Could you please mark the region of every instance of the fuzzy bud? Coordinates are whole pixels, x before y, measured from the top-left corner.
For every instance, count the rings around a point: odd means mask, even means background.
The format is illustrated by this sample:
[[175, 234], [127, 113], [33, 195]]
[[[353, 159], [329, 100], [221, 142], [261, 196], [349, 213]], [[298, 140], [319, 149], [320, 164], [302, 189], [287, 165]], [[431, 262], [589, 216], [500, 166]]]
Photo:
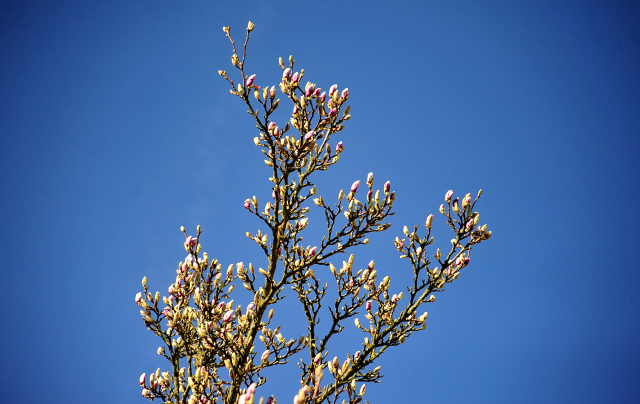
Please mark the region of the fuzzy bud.
[[444, 215], [446, 214], [445, 211], [444, 203], [443, 205], [442, 203], [439, 209], [440, 213]]
[[339, 153], [343, 151], [344, 149], [343, 143], [341, 140], [336, 146], [336, 153]]
[[249, 199], [247, 199], [243, 204], [243, 206], [247, 209], [249, 209], [251, 204], [251, 200]]
[[315, 255], [317, 251], [317, 247], [315, 246], [311, 248], [309, 252], [309, 256], [313, 256]]
[[292, 79], [291, 79], [293, 83], [297, 83], [299, 79], [299, 73], [297, 72], [295, 72], [292, 77]]
[[349, 93], [348, 88], [346, 88], [342, 91], [341, 96], [341, 98], [345, 99], [345, 100], [349, 98]]
[[351, 192], [353, 193], [357, 192], [358, 186], [359, 188], [360, 181], [358, 180], [353, 183], [350, 189]]
[[331, 86], [329, 92], [329, 96], [333, 95], [333, 93], [337, 91], [337, 84], [335, 84]]
[[366, 182], [368, 185], [372, 185], [373, 183], [373, 174], [374, 173], [370, 172], [367, 177], [367, 181]]
[[145, 383], [146, 377], [146, 373], [142, 373], [139, 379], [139, 383], [142, 387]]
[[323, 103], [326, 101], [326, 92], [322, 92], [320, 95], [320, 98]]
[[140, 292], [138, 292], [135, 297], [135, 301], [138, 305], [141, 302], [142, 298], [142, 293]]
[[387, 181], [384, 185], [384, 191], [385, 193], [389, 193], [390, 189], [390, 181]]
[[427, 217], [425, 225], [428, 229], [431, 229], [432, 226], [433, 214], [431, 214]]
[[336, 108], [332, 108], [329, 112], [329, 117], [335, 117], [337, 114], [337, 110]]
[[291, 70], [290, 68], [286, 68], [283, 73], [283, 78], [289, 78], [291, 74]]
[[231, 319], [234, 313], [234, 310], [230, 310], [226, 312], [223, 319], [224, 322], [229, 322]]
[[366, 310], [369, 311], [371, 310], [371, 301], [367, 301], [366, 304]]

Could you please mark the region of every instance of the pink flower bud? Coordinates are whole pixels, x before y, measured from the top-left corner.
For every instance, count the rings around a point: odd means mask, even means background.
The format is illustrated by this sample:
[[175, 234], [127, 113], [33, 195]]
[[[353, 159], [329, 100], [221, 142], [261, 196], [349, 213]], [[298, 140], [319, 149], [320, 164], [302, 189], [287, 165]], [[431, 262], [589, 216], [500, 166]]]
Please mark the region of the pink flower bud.
[[185, 262], [190, 265], [192, 264], [194, 259], [193, 255], [189, 254], [191, 255], [189, 255], [185, 258]]
[[305, 141], [308, 141], [315, 136], [315, 132], [313, 131], [308, 132], [305, 136]]
[[142, 390], [142, 395], [143, 397], [147, 397], [149, 394], [149, 390], [145, 388], [145, 389]]
[[280, 134], [280, 130], [278, 126], [276, 126], [273, 132], [274, 136], [278, 137]]
[[368, 269], [371, 270], [373, 270], [375, 265], [375, 264], [374, 260], [371, 260], [368, 265]]
[[250, 207], [251, 202], [250, 201], [248, 198], [243, 204], [243, 206], [247, 209], [251, 208]]
[[225, 304], [222, 300], [218, 305], [217, 308], [220, 309], [225, 306]]
[[305, 95], [306, 97], [310, 97], [315, 89], [314, 85], [312, 84], [311, 84], [307, 86], [305, 90]]
[[165, 316], [165, 317], [169, 315], [170, 311], [169, 308], [165, 307], [163, 311], [163, 313]]
[[274, 122], [270, 122], [268, 126], [268, 130], [270, 131], [274, 129], [276, 127], [276, 123]]
[[294, 83], [298, 82], [299, 78], [299, 76], [298, 72], [295, 72], [292, 77], [292, 82]]
[[390, 191], [390, 181], [387, 181], [384, 185], [384, 192], [387, 193]]
[[427, 217], [425, 225], [428, 229], [431, 229], [433, 217], [433, 214], [431, 214]]
[[283, 78], [289, 78], [291, 73], [291, 72], [290, 68], [286, 68], [283, 73]]
[[470, 260], [470, 257], [465, 257], [464, 262], [464, 264], [465, 266], [469, 264]]
[[261, 361], [263, 362], [268, 359], [269, 355], [270, 355], [270, 351], [269, 350], [265, 350], [261, 356]]
[[146, 377], [146, 373], [142, 373], [139, 379], [139, 383], [140, 385], [144, 385], [145, 383]]
[[373, 182], [373, 174], [374, 173], [370, 172], [367, 177], [367, 184], [372, 184]]
[[252, 74], [254, 75], [249, 76], [246, 81], [246, 85], [247, 87], [251, 85], [254, 81], [256, 76], [256, 74]]
[[272, 86], [270, 90], [270, 96], [271, 98], [275, 98], [276, 94], [276, 91], [275, 86]]
[[338, 153], [344, 150], [343, 142], [341, 140], [336, 146], [336, 153]]
[[309, 256], [313, 256], [315, 255], [317, 251], [317, 247], [315, 246], [311, 248], [309, 252]]
[[342, 91], [341, 96], [341, 98], [346, 99], [348, 99], [349, 95], [348, 88], [346, 88]]
[[354, 360], [357, 360], [358, 359], [360, 355], [360, 351], [357, 351], [354, 355]]
[[358, 187], [359, 187], [360, 181], [358, 180], [353, 183], [350, 189], [351, 192], [354, 193], [357, 191]]
[[223, 318], [223, 321], [226, 322], [230, 321], [234, 313], [234, 310], [230, 310], [226, 312]]
[[197, 244], [197, 238], [192, 238], [194, 237], [189, 236], [184, 244], [194, 248]]
[[469, 220], [466, 224], [465, 226], [467, 230], [471, 229], [474, 225], [474, 221], [473, 220]]
[[296, 114], [297, 114], [299, 110], [298, 110], [297, 106], [294, 106], [293, 111], [294, 116]]
[[334, 94], [333, 93], [337, 91], [337, 84], [335, 84], [330, 87], [329, 94], [330, 96]]
[[333, 108], [329, 111], [329, 117], [333, 117], [337, 115], [337, 109]]
[[371, 190], [367, 192], [367, 196], [366, 198], [368, 202], [371, 198], [372, 192]]
[[392, 202], [395, 200], [395, 191], [392, 191], [389, 197], [391, 203]]
[[255, 307], [255, 305], [252, 301], [247, 307], [247, 311], [252, 311]]
[[326, 100], [326, 92], [322, 92], [320, 95], [320, 100], [321, 98], [322, 102], [325, 102]]
[[453, 191], [451, 190], [449, 190], [445, 195], [445, 200], [448, 202], [450, 202], [453, 195]]
[[142, 295], [141, 292], [138, 292], [135, 297], [135, 301], [138, 305], [142, 299]]
[[254, 381], [247, 389], [246, 394], [248, 397], [249, 398], [253, 395], [256, 389], [257, 385]]
[[321, 91], [321, 89], [320, 88], [316, 88], [313, 94], [314, 97], [318, 97], [320, 95]]
[[369, 311], [371, 310], [371, 301], [367, 301], [366, 304], [366, 310]]

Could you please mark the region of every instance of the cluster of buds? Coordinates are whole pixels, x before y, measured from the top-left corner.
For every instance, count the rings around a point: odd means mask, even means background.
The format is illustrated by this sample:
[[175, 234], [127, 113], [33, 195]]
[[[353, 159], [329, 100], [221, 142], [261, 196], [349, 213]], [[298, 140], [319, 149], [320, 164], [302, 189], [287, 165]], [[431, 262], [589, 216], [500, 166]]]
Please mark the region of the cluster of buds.
[[[337, 205], [327, 204], [309, 178], [316, 171], [324, 171], [337, 162], [344, 149], [342, 140], [331, 148], [328, 138], [344, 128], [344, 121], [349, 120], [349, 89], [339, 90], [335, 83], [325, 92], [312, 81], [303, 86], [304, 68], [296, 72], [292, 56], [287, 67], [281, 58], [282, 78], [278, 86], [293, 104], [291, 120], [281, 128], [271, 118], [279, 103], [275, 86], [256, 86], [256, 74], [245, 75], [246, 44], [255, 26], [249, 21], [244, 51], [237, 51], [228, 27], [223, 28], [233, 47], [232, 64], [240, 71], [241, 81], [234, 83], [223, 70], [219, 72], [231, 85], [231, 93], [238, 96], [249, 108], [261, 134], [253, 140], [266, 156], [265, 164], [272, 168], [272, 201], [267, 202], [263, 212], [259, 212], [257, 196], [243, 201], [243, 206], [268, 226], [267, 231], [247, 232], [247, 236], [257, 243], [267, 257], [267, 270], [238, 262], [223, 271], [218, 261], [201, 252], [199, 225], [196, 235], [188, 235], [183, 226], [187, 255], [178, 267], [176, 279], [168, 288], [168, 298], [150, 294], [144, 277], [142, 291], [134, 296], [145, 326], [163, 339], [170, 349], [159, 348], [157, 353], [170, 361], [175, 371], [162, 373], [142, 374], [139, 379], [143, 397], [194, 404], [217, 402], [253, 404], [256, 388], [267, 381], [260, 372], [269, 367], [287, 363], [290, 358], [304, 349], [309, 349], [309, 363], [301, 361], [301, 387], [294, 399], [294, 404], [328, 402], [347, 392], [349, 403], [360, 403], [367, 385], [356, 386], [356, 381], [379, 382], [381, 367], [368, 368], [387, 348], [401, 344], [415, 331], [425, 329], [427, 313], [417, 316], [419, 305], [435, 301], [434, 292], [442, 291], [444, 284], [457, 278], [461, 269], [469, 264], [471, 247], [492, 236], [486, 225], [479, 225], [479, 213], [472, 211], [481, 193], [473, 200], [468, 193], [461, 200], [448, 191], [440, 210], [455, 233], [450, 253], [441, 253], [439, 248], [434, 256], [441, 266], [433, 268], [425, 249], [432, 243], [433, 214], [427, 215], [425, 222], [427, 236], [418, 236], [418, 226], [403, 228], [404, 239], [396, 237], [394, 243], [402, 258], [410, 262], [414, 277], [406, 292], [393, 293], [389, 275], [378, 282], [373, 259], [364, 269], [355, 270], [353, 253], [338, 270], [329, 259], [355, 246], [368, 243], [367, 234], [386, 230], [391, 224], [383, 222], [391, 215], [395, 194], [387, 180], [379, 190], [373, 190], [374, 176], [371, 171], [366, 177], [367, 193], [362, 202], [355, 198], [362, 181], [354, 181], [347, 194], [340, 190]], [[274, 304], [284, 298], [284, 289], [294, 289], [308, 319], [308, 334], [287, 340], [273, 323]], [[347, 319], [353, 320], [356, 328], [365, 335], [362, 348], [341, 362], [337, 357], [327, 361], [329, 340], [342, 330]], [[328, 286], [317, 277], [320, 266], [328, 266], [335, 278], [338, 291], [328, 333], [323, 337], [316, 325], [320, 322], [320, 311]], [[325, 212], [328, 234], [319, 241], [302, 245], [302, 234], [309, 225], [309, 200], [312, 196], [316, 206]], [[244, 310], [232, 298], [236, 280], [253, 296]], [[321, 384], [324, 365], [334, 377], [332, 382]], [[256, 109], [250, 91], [261, 106]], [[293, 127], [300, 134], [290, 134]]]

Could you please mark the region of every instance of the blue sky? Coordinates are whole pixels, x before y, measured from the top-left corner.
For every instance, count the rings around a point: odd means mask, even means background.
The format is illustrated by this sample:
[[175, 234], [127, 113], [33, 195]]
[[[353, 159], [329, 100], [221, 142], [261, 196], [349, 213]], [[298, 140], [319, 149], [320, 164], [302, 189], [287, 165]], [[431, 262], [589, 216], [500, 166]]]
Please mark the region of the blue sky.
[[[632, 2], [398, 2], [168, 2], [23, 2], [3, 2], [0, 8], [0, 198], [2, 209], [0, 244], [4, 292], [0, 389], [5, 403], [143, 402], [136, 378], [162, 364], [155, 352], [159, 343], [143, 326], [133, 299], [145, 274], [152, 289], [165, 291], [184, 252], [179, 227], [203, 226], [203, 249], [226, 265], [240, 261], [260, 266], [260, 250], [243, 234], [261, 227], [241, 205], [247, 197], [269, 198], [268, 172], [254, 143], [255, 129], [239, 100], [232, 97], [217, 70], [232, 71], [230, 46], [220, 27], [228, 25], [239, 40], [249, 19], [255, 23], [246, 63], [260, 85], [277, 84], [281, 74], [277, 59], [292, 54], [308, 79], [322, 87], [349, 87], [353, 118], [339, 139], [347, 146], [338, 166], [317, 178], [318, 190], [327, 200], [373, 170], [378, 185], [389, 179], [397, 193], [392, 229], [373, 238], [370, 247], [356, 250], [356, 266], [363, 267], [373, 258], [380, 273], [391, 275], [398, 293], [408, 275], [391, 242], [404, 225], [421, 224], [433, 212], [437, 246], [447, 247], [450, 237], [436, 212], [448, 188], [461, 195], [484, 188], [479, 211], [493, 233], [492, 239], [474, 250], [471, 266], [429, 307], [428, 328], [382, 359], [383, 382], [366, 390], [371, 403], [419, 402], [424, 403], [628, 403], [640, 401], [640, 266], [636, 257], [640, 240], [635, 219], [640, 191], [640, 8]], [[298, 390], [298, 368], [280, 369], [258, 393], [288, 402]], [[301, 326], [301, 311], [293, 298], [276, 314], [292, 332]], [[344, 344], [334, 347], [354, 350], [356, 334], [348, 330]], [[322, 237], [319, 222], [307, 240]]]

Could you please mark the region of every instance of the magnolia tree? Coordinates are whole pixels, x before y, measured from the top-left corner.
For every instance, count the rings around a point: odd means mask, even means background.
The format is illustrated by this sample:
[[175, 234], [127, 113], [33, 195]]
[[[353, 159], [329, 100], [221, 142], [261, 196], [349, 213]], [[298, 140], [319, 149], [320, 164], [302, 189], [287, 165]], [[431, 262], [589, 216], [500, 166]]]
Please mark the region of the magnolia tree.
[[[293, 57], [286, 66], [280, 58], [282, 74], [279, 90], [294, 105], [291, 119], [282, 127], [272, 120], [272, 115], [281, 106], [276, 87], [258, 86], [255, 74], [247, 75], [245, 63], [247, 44], [254, 24], [249, 22], [242, 53], [238, 51], [227, 26], [223, 28], [233, 47], [232, 63], [239, 73], [239, 83], [234, 82], [224, 70], [218, 73], [231, 84], [231, 93], [245, 102], [261, 133], [253, 140], [266, 156], [265, 164], [270, 168], [273, 193], [261, 211], [256, 196], [244, 202], [244, 208], [267, 226], [268, 232], [246, 233], [265, 254], [259, 269], [252, 264], [231, 264], [224, 270], [219, 262], [202, 251], [200, 225], [191, 237], [182, 226], [188, 256], [178, 265], [176, 281], [168, 287], [168, 297], [150, 293], [146, 277], [142, 281], [143, 291], [135, 296], [145, 325], [165, 343], [156, 352], [170, 362], [169, 370], [140, 375], [143, 397], [171, 403], [253, 403], [256, 388], [266, 383], [265, 370], [288, 362], [291, 357], [304, 351], [307, 359], [300, 359], [301, 386], [293, 402], [297, 404], [335, 402], [342, 396], [343, 402], [358, 403], [363, 399], [366, 383], [379, 382], [382, 375], [374, 362], [390, 347], [402, 344], [413, 332], [425, 329], [427, 315], [420, 307], [435, 300], [434, 293], [443, 291], [446, 283], [452, 282], [469, 263], [472, 246], [492, 237], [486, 225], [479, 226], [479, 215], [474, 209], [481, 192], [474, 198], [468, 193], [461, 200], [448, 191], [439, 210], [455, 235], [447, 252], [436, 249], [432, 260], [426, 249], [434, 242], [431, 233], [433, 214], [427, 217], [423, 236], [418, 235], [419, 226], [403, 229], [404, 238], [395, 237], [394, 244], [414, 276], [405, 293], [391, 287], [389, 276], [379, 281], [373, 260], [363, 269], [353, 269], [354, 255], [347, 252], [354, 247], [368, 243], [368, 234], [388, 230], [395, 197], [388, 180], [380, 189], [374, 188], [374, 176], [370, 172], [364, 185], [356, 181], [331, 204], [320, 196], [313, 182], [313, 176], [337, 163], [344, 147], [341, 141], [331, 147], [330, 142], [350, 118], [349, 91], [332, 85], [327, 92], [309, 82], [303, 85], [304, 69], [295, 72]], [[306, 332], [293, 338], [283, 336], [278, 325], [272, 323], [274, 313], [289, 287], [294, 290], [307, 321]], [[354, 324], [363, 334], [360, 351], [329, 354], [328, 345], [349, 324]], [[310, 208], [319, 209], [326, 220], [326, 234], [313, 245], [302, 244]], [[244, 308], [234, 301], [234, 288], [239, 284], [254, 296]], [[327, 275], [330, 269], [330, 282], [322, 283], [319, 275]], [[324, 327], [317, 326], [322, 316]], [[271, 396], [265, 402], [276, 403]]]

